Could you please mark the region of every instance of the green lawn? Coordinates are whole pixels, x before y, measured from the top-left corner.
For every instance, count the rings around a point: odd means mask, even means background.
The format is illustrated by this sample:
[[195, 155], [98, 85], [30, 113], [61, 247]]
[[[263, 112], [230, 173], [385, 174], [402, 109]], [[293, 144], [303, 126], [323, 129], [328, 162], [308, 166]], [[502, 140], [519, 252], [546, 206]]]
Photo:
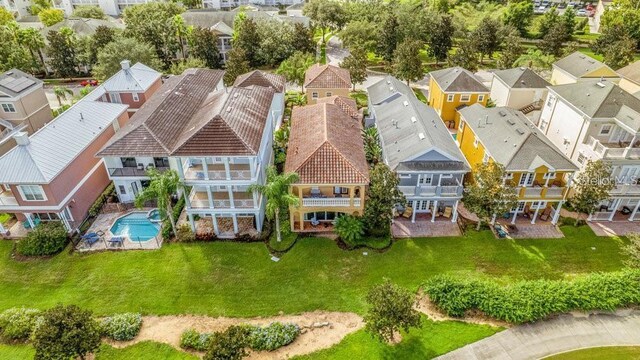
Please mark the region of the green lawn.
[[11, 215], [9, 214], [4, 213], [0, 213], [0, 224], [3, 224], [11, 218]]
[[307, 355], [294, 358], [300, 360], [320, 360], [324, 359], [339, 360], [350, 360], [354, 358], [354, 354], [358, 354], [359, 358], [368, 359], [430, 359], [445, 353], [494, 334], [501, 329], [483, 325], [478, 325], [452, 321], [434, 322], [423, 317], [422, 327], [418, 329], [411, 329], [408, 334], [403, 332], [401, 343], [390, 345], [379, 341], [363, 330], [358, 331], [348, 336], [336, 346]]
[[[155, 360], [159, 359], [168, 360], [195, 360], [199, 359], [198, 357], [175, 349], [167, 344], [146, 341], [121, 349], [116, 349], [104, 343], [96, 353], [95, 360], [129, 360], [133, 359], [140, 360]], [[21, 359], [32, 359], [35, 352], [33, 348], [29, 345], [10, 345], [0, 344], [0, 359], [12, 359], [16, 360]]]
[[544, 359], [551, 360], [635, 360], [640, 359], [640, 347], [601, 347], [599, 348], [584, 349], [575, 351], [552, 356]]
[[0, 310], [16, 306], [47, 308], [59, 303], [74, 304], [90, 309], [100, 315], [136, 311], [146, 314], [200, 314], [242, 317], [275, 315], [279, 312], [296, 313], [319, 309], [363, 313], [365, 309], [364, 296], [370, 287], [386, 278], [414, 291], [428, 278], [436, 274], [449, 273], [471, 277], [489, 276], [502, 283], [517, 279], [554, 278], [595, 271], [613, 271], [621, 268], [620, 239], [595, 237], [589, 228], [585, 226], [580, 228], [564, 227], [566, 238], [542, 240], [496, 240], [488, 230], [456, 238], [401, 239], [384, 252], [371, 251], [365, 256], [361, 250], [343, 251], [331, 240], [320, 238], [302, 238], [277, 263], [271, 261], [265, 244], [223, 242], [180, 244], [165, 244], [161, 250], [70, 254], [66, 251], [50, 259], [17, 262], [10, 257], [12, 242], [0, 240]]

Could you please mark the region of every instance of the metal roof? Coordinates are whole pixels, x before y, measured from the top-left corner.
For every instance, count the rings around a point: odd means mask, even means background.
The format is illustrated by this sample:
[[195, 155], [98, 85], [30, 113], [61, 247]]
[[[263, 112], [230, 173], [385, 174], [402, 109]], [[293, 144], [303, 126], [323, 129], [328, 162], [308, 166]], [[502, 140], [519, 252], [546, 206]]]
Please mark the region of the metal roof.
[[161, 73], [141, 63], [137, 63], [127, 69], [122, 69], [107, 80], [102, 84], [104, 89], [109, 92], [125, 92], [129, 91], [144, 92], [161, 77]]
[[12, 69], [0, 74], [0, 92], [12, 97], [18, 96], [19, 94], [36, 86], [41, 86], [42, 81], [17, 69]]
[[59, 174], [80, 154], [109, 126], [127, 109], [127, 105], [94, 101], [82, 99], [35, 133], [29, 137], [29, 144], [16, 146], [0, 158], [0, 183], [11, 184], [30, 183], [39, 184], [49, 183]]

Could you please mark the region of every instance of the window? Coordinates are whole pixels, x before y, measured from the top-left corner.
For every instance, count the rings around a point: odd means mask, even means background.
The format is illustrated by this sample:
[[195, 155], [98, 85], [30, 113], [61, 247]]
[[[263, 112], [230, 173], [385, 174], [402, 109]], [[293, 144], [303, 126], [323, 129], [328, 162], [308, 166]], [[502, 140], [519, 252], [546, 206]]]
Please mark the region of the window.
[[135, 102], [139, 102], [139, 97], [138, 93], [132, 93], [133, 101]]
[[429, 205], [429, 201], [421, 201], [420, 206], [420, 210], [427, 210]]
[[461, 95], [460, 101], [463, 102], [469, 102], [470, 100], [470, 95], [468, 94], [465, 94]]
[[424, 174], [420, 176], [419, 184], [427, 185], [431, 185], [432, 181], [432, 174]]
[[556, 177], [556, 173], [554, 172], [549, 172], [543, 175], [543, 179], [554, 179]]
[[312, 92], [312, 99], [317, 99], [318, 97], [318, 93], [316, 92]]
[[158, 158], [157, 156], [155, 159], [154, 157], [154, 166], [157, 168], [168, 168], [169, 166], [169, 162], [168, 158], [162, 157]]
[[520, 186], [531, 186], [533, 183], [535, 176], [535, 174], [533, 173], [522, 173], [520, 178], [519, 185]]
[[348, 189], [347, 187], [343, 187], [335, 186], [334, 189], [334, 194], [348, 194]]
[[547, 100], [547, 104], [545, 104], [549, 107], [553, 106], [554, 100], [555, 102], [555, 97], [551, 95], [549, 95]]
[[532, 204], [531, 208], [534, 209], [544, 209], [546, 206], [546, 202], [544, 201], [534, 201]]
[[331, 97], [332, 96], [332, 92], [326, 92], [326, 97]]
[[489, 160], [490, 156], [488, 152], [486, 150], [484, 153], [483, 159], [483, 163], [487, 163]]
[[126, 195], [126, 187], [123, 185], [119, 185], [119, 193], [122, 195]]
[[584, 164], [586, 160], [586, 156], [582, 153], [579, 153], [577, 160], [578, 163], [582, 165]]
[[465, 122], [461, 120], [459, 126], [459, 131], [462, 132], [464, 131], [465, 123]]
[[109, 93], [109, 98], [110, 96], [111, 103], [118, 103], [118, 104], [122, 103], [121, 100], [119, 93]]
[[473, 146], [476, 148], [478, 147], [478, 139], [476, 138], [474, 138]]
[[453, 102], [454, 100], [454, 94], [448, 94], [447, 98], [447, 102]]
[[121, 158], [122, 166], [125, 167], [131, 167], [135, 168], [137, 167], [137, 163], [135, 158], [133, 157], [128, 157], [124, 158]]
[[524, 211], [525, 203], [523, 202], [518, 202], [518, 206], [515, 208], [511, 209], [511, 212], [518, 211], [516, 212], [520, 212]]
[[22, 198], [26, 201], [46, 201], [47, 199], [41, 186], [39, 185], [19, 185], [18, 188], [21, 194]]
[[411, 200], [410, 199], [407, 203], [407, 207], [412, 208], [413, 208], [413, 201]]
[[16, 110], [13, 104], [9, 103], [2, 103], [1, 105], [4, 112], [11, 113], [15, 113], [16, 111]]
[[399, 173], [399, 178], [404, 179], [406, 179], [411, 178], [411, 174], [405, 174], [401, 173], [400, 175]]
[[478, 95], [478, 102], [483, 102], [484, 100], [484, 95]]
[[544, 120], [542, 120], [540, 124], [540, 128], [543, 132], [545, 130], [548, 125], [548, 121]]
[[600, 130], [600, 135], [606, 135], [610, 134], [612, 127], [612, 125], [610, 124], [603, 124]]
[[506, 173], [504, 178], [507, 179], [513, 179], [513, 175], [514, 177], [513, 173]]

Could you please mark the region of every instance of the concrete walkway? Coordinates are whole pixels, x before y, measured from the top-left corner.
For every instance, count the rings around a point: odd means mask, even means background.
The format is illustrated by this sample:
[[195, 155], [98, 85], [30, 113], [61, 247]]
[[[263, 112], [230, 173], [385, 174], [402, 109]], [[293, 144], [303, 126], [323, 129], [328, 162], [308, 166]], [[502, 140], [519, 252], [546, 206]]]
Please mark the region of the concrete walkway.
[[560, 316], [551, 320], [518, 326], [507, 330], [444, 355], [436, 359], [503, 359], [507, 360], [538, 359], [555, 354], [583, 348], [610, 346], [640, 346], [640, 311], [621, 310], [614, 314], [598, 314], [589, 316], [584, 314], [574, 315], [569, 314]]

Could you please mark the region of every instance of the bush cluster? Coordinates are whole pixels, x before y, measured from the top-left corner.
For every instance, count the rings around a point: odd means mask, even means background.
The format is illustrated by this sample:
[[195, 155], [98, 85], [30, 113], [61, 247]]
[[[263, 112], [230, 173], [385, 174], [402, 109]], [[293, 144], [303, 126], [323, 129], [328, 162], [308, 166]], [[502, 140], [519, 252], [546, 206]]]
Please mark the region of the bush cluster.
[[12, 308], [0, 313], [0, 338], [6, 341], [24, 341], [28, 340], [36, 323], [38, 318], [41, 314], [40, 310], [25, 308]]
[[123, 313], [107, 317], [102, 320], [101, 323], [103, 335], [111, 339], [119, 341], [126, 341], [131, 340], [137, 336], [140, 331], [142, 324], [142, 316], [138, 313]]
[[176, 230], [177, 234], [176, 237], [176, 241], [179, 242], [192, 242], [196, 240], [196, 237], [189, 224], [183, 224], [179, 226], [178, 226]]
[[63, 222], [53, 221], [51, 222], [44, 222], [36, 226], [33, 231], [29, 232], [25, 238], [17, 242], [16, 249], [17, 253], [24, 256], [42, 256], [55, 254], [63, 250], [68, 243], [67, 231], [62, 223]]
[[279, 322], [275, 322], [263, 327], [252, 327], [249, 337], [249, 347], [254, 350], [259, 351], [272, 351], [292, 343], [297, 338], [300, 333], [300, 328], [295, 324], [284, 324]]
[[542, 280], [522, 281], [506, 286], [501, 286], [491, 281], [459, 279], [446, 276], [436, 276], [425, 284], [424, 289], [431, 301], [451, 317], [463, 317], [468, 310], [479, 310], [490, 317], [516, 324], [530, 322], [545, 318], [552, 314], [569, 312], [576, 310], [582, 311], [603, 310], [612, 311], [618, 308], [640, 304], [640, 269], [628, 269], [619, 272], [607, 273], [595, 273], [572, 281], [562, 280]]
[[110, 196], [111, 197], [115, 192], [115, 186], [112, 181], [107, 187], [95, 201], [89, 209], [88, 214], [93, 217], [97, 216], [100, 212], [104, 204]]
[[210, 343], [211, 335], [210, 333], [200, 333], [193, 329], [189, 329], [182, 333], [180, 340], [180, 347], [187, 350], [204, 351], [208, 349]]
[[[247, 342], [246, 346], [257, 351], [272, 351], [291, 343], [300, 335], [300, 328], [295, 324], [275, 322], [264, 327], [249, 325], [244, 325], [240, 326], [247, 332]], [[188, 350], [205, 351], [209, 348], [213, 334], [207, 333], [200, 333], [192, 328], [182, 333], [180, 340], [180, 347]]]

